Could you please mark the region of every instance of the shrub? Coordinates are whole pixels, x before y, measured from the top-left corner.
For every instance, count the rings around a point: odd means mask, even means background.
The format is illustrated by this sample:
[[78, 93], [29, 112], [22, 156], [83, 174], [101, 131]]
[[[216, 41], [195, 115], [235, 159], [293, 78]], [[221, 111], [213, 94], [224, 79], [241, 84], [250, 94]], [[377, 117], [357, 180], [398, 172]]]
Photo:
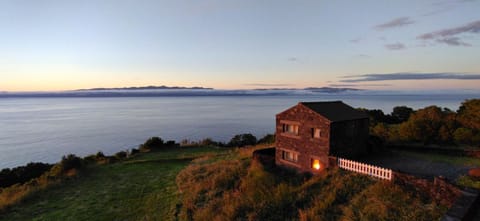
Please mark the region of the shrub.
[[123, 159], [127, 158], [127, 154], [128, 155], [126, 151], [119, 151], [121, 152], [117, 152], [115, 155], [116, 158], [120, 160]]
[[251, 145], [255, 145], [257, 142], [257, 138], [253, 135], [249, 133], [245, 134], [242, 134], [236, 135], [232, 138], [228, 144], [228, 146], [233, 147], [242, 147]]
[[271, 144], [275, 143], [275, 135], [271, 134], [268, 134], [266, 135], [260, 139], [259, 139], [257, 143], [260, 144]]
[[480, 189], [480, 180], [473, 178], [469, 176], [463, 175], [465, 176], [460, 176], [457, 180], [457, 184], [461, 186], [469, 187], [474, 188]]
[[164, 143], [163, 139], [162, 139], [159, 137], [151, 137], [143, 144], [141, 144], [139, 149], [142, 150], [146, 150], [159, 149], [164, 147], [165, 146]]
[[30, 162], [26, 166], [22, 166], [16, 167], [12, 169], [7, 168], [0, 171], [0, 188], [7, 187], [16, 184], [22, 184], [32, 179], [39, 177], [50, 169], [54, 165], [43, 163], [38, 163]]
[[66, 172], [72, 169], [78, 169], [82, 168], [83, 164], [83, 163], [82, 159], [73, 154], [70, 154], [66, 156], [61, 157], [63, 158], [62, 159], [59, 164], [61, 166], [61, 170], [62, 172]]
[[456, 129], [453, 135], [456, 142], [459, 143], [471, 143], [473, 137], [473, 133], [471, 129], [461, 127], [461, 128]]
[[130, 155], [132, 155], [132, 156], [137, 154], [141, 151], [137, 150], [139, 149], [133, 148], [130, 150]]
[[170, 140], [168, 141], [163, 145], [166, 147], [175, 147], [179, 146], [174, 140]]

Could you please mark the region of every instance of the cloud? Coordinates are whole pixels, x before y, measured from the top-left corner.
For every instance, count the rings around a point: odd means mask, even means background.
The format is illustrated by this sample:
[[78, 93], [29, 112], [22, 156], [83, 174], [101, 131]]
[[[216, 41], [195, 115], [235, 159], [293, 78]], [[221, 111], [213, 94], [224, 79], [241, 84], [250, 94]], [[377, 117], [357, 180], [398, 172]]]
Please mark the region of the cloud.
[[392, 44], [388, 44], [384, 45], [387, 49], [392, 50], [401, 50], [406, 48], [406, 46], [404, 44], [400, 43], [396, 43]]
[[480, 33], [480, 20], [478, 20], [473, 22], [457, 27], [445, 29], [437, 31], [426, 33], [418, 36], [417, 39], [429, 41], [427, 40], [435, 40], [436, 42], [443, 43], [454, 46], [471, 46], [469, 43], [463, 42], [460, 38], [455, 36], [466, 33], [474, 33], [472, 34]]
[[350, 42], [353, 43], [358, 43], [363, 40], [363, 39], [359, 37], [360, 38], [351, 39]]
[[298, 58], [294, 57], [290, 57], [289, 56], [288, 61], [293, 62], [297, 62], [298, 60]]
[[330, 87], [358, 87], [373, 86], [373, 87], [380, 86], [378, 87], [385, 86], [393, 86], [390, 84], [329, 84]]
[[243, 84], [246, 86], [252, 86], [269, 87], [277, 87], [292, 86], [292, 84], [280, 84], [270, 83], [272, 84], [268, 83], [252, 83], [248, 84]]
[[400, 27], [408, 25], [415, 23], [416, 22], [412, 20], [408, 17], [399, 17], [388, 22], [381, 24], [378, 25], [374, 27], [377, 30], [381, 31], [387, 29]]
[[444, 79], [467, 80], [480, 80], [480, 74], [451, 73], [445, 72], [447, 73], [416, 73], [405, 72], [401, 73], [397, 73], [375, 74], [353, 75], [349, 76], [343, 76], [344, 80], [340, 80], [340, 82], [348, 83], [361, 82], [381, 81], [390, 80], [423, 80]]
[[438, 39], [436, 41], [440, 43], [444, 43], [448, 45], [455, 46], [472, 46], [471, 44], [463, 42], [460, 38], [456, 37], [452, 37], [448, 38]]
[[353, 57], [360, 58], [370, 58], [372, 57], [366, 54], [358, 54]]

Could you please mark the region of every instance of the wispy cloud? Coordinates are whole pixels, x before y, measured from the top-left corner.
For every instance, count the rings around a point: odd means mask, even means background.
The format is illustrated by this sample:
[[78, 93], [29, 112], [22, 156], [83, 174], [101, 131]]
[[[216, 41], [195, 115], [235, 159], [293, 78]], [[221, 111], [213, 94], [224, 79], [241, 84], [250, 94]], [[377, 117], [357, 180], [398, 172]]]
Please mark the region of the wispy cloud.
[[353, 57], [358, 58], [370, 58], [372, 57], [366, 54], [358, 54]]
[[401, 17], [397, 18], [385, 23], [377, 25], [374, 27], [375, 29], [381, 31], [387, 29], [400, 27], [408, 25], [415, 23], [416, 22], [412, 20], [408, 17]]
[[252, 86], [269, 87], [279, 87], [292, 86], [292, 84], [283, 84], [267, 83], [251, 83], [247, 84], [243, 84], [246, 86]]
[[422, 80], [445, 79], [468, 80], [480, 80], [480, 74], [453, 73], [447, 73], [449, 72], [441, 73], [419, 73], [403, 72], [401, 73], [395, 73], [375, 74], [353, 75], [347, 76], [343, 76], [344, 79], [339, 81], [347, 83], [364, 82], [379, 81], [392, 80]]
[[379, 86], [377, 87], [387, 86], [391, 86], [391, 84], [329, 84], [330, 87], [364, 87], [366, 86], [371, 87], [375, 87]]
[[296, 57], [289, 57], [288, 60], [290, 62], [297, 62], [298, 60], [298, 58]]
[[353, 43], [358, 43], [363, 40], [363, 39], [359, 37], [357, 38], [351, 39], [350, 42]]
[[435, 40], [440, 43], [444, 43], [448, 45], [455, 46], [472, 46], [471, 44], [464, 42], [458, 37], [450, 37], [446, 38], [442, 38]]
[[470, 3], [476, 1], [474, 0], [448, 0], [446, 1], [436, 1], [431, 4], [434, 8], [433, 10], [423, 14], [423, 16], [430, 16], [439, 14], [450, 11], [454, 10], [456, 8], [460, 5], [466, 3]]
[[418, 36], [417, 39], [429, 41], [427, 40], [433, 40], [440, 43], [444, 43], [448, 45], [455, 46], [471, 46], [471, 44], [464, 42], [460, 38], [455, 36], [467, 33], [474, 33], [472, 34], [480, 33], [480, 20], [478, 20], [461, 26], [445, 29], [437, 31], [426, 33]]
[[406, 46], [404, 44], [400, 43], [396, 43], [392, 44], [388, 44], [384, 45], [387, 49], [392, 50], [401, 50], [406, 48]]

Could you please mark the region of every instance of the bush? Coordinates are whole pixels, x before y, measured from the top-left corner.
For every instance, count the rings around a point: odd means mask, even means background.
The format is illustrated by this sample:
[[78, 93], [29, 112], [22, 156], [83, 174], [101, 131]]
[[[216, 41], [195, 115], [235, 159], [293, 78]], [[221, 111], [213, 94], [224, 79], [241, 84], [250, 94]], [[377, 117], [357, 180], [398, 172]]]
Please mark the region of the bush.
[[12, 169], [7, 168], [0, 171], [0, 188], [4, 188], [16, 184], [22, 184], [40, 176], [49, 170], [50, 170], [53, 165], [44, 163], [36, 163], [30, 162], [26, 166], [22, 166], [16, 167]]
[[179, 146], [174, 140], [170, 140], [168, 141], [163, 145], [166, 147], [175, 147]]
[[159, 149], [164, 147], [165, 145], [163, 139], [162, 139], [159, 137], [152, 137], [145, 141], [145, 143], [140, 145], [139, 149], [142, 150], [146, 150]]
[[259, 139], [257, 143], [260, 144], [271, 144], [275, 143], [275, 135], [271, 134], [268, 134], [266, 135], [260, 139]]
[[75, 155], [74, 154], [70, 154], [66, 156], [61, 157], [63, 158], [62, 159], [59, 164], [61, 167], [62, 172], [66, 172], [72, 169], [81, 169], [83, 166], [83, 160]]
[[253, 135], [249, 133], [247, 134], [242, 134], [236, 135], [232, 138], [228, 144], [228, 146], [233, 147], [242, 147], [251, 145], [255, 145], [257, 142], [257, 138]]
[[164, 142], [164, 140], [159, 137], [150, 137], [143, 145], [142, 143], [139, 147], [140, 151], [148, 151], [152, 150], [165, 148], [178, 147], [179, 145], [174, 140], [170, 140], [166, 142]]
[[457, 178], [457, 185], [479, 189], [480, 189], [480, 180], [471, 177], [466, 175], [464, 175]]
[[116, 158], [120, 160], [123, 159], [127, 158], [128, 155], [126, 151], [119, 151], [121, 152], [117, 152], [115, 155]]
[[466, 143], [471, 143], [473, 137], [473, 133], [471, 129], [461, 127], [457, 129], [456, 129], [453, 135], [456, 142], [459, 143], [465, 144]]
[[130, 155], [132, 155], [132, 156], [137, 154], [141, 151], [137, 150], [139, 149], [133, 148], [130, 150]]

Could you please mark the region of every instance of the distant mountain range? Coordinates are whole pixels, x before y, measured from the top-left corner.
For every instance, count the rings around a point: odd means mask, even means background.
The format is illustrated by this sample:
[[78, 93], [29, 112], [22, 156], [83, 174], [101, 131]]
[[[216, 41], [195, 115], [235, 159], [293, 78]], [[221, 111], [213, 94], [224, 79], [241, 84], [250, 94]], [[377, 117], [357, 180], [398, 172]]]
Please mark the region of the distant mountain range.
[[[74, 91], [113, 91], [146, 90], [203, 90], [215, 90], [214, 88], [198, 87], [194, 87], [172, 86], [167, 86], [161, 85], [163, 86], [152, 86], [130, 87], [108, 88], [102, 88], [80, 89]], [[323, 87], [308, 87], [303, 89], [293, 88], [269, 88], [251, 89], [257, 91], [290, 91], [301, 90], [314, 92], [325, 93], [337, 93], [349, 91], [360, 91], [363, 89], [349, 88]], [[249, 90], [244, 90], [247, 91]]]
[[82, 89], [67, 91], [43, 92], [10, 92], [0, 93], [0, 98], [3, 97], [147, 97], [182, 96], [265, 96], [288, 95], [333, 94], [350, 93], [358, 91], [366, 91], [361, 89], [349, 88], [319, 87], [310, 87], [302, 89], [288, 88], [275, 88], [253, 89], [226, 90], [201, 87], [161, 86], [145, 86], [141, 87], [131, 87], [109, 88], [100, 88]]

